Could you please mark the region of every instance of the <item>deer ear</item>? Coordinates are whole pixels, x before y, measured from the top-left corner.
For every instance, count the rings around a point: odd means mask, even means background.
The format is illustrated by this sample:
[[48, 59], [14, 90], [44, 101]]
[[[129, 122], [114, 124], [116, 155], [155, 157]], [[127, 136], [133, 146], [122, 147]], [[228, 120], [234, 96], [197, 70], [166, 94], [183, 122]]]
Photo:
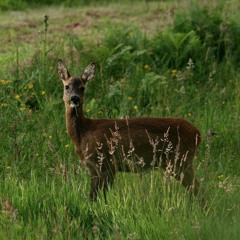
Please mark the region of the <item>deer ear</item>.
[[64, 81], [70, 78], [70, 76], [69, 72], [67, 68], [61, 59], [59, 59], [58, 62], [57, 68], [59, 77]]
[[95, 69], [95, 63], [90, 63], [86, 68], [83, 73], [81, 77], [81, 78], [84, 82], [85, 83], [86, 83], [94, 77]]

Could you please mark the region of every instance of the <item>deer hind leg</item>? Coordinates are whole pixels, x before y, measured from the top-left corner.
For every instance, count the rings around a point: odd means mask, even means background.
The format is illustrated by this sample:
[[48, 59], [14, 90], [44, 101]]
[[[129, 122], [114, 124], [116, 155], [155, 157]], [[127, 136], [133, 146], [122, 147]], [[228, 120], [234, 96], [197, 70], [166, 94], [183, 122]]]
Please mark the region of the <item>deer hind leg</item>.
[[97, 199], [98, 194], [101, 188], [101, 180], [99, 176], [97, 175], [93, 175], [92, 177], [91, 175], [91, 179], [90, 194], [90, 198], [92, 201], [96, 201]]
[[176, 174], [176, 179], [180, 181], [183, 186], [192, 193], [195, 195], [193, 196], [197, 196], [199, 192], [199, 189], [200, 185], [198, 180], [196, 179], [193, 168], [191, 167], [189, 167], [185, 169], [184, 168], [182, 169], [177, 173]]
[[106, 195], [109, 189], [109, 187], [112, 187], [114, 182], [114, 174], [112, 173], [108, 173], [104, 176], [103, 180], [103, 184], [102, 182], [103, 186], [103, 192], [105, 201], [107, 204], [107, 200]]
[[195, 176], [194, 169], [191, 167], [193, 166], [189, 166], [185, 168], [181, 168], [176, 175], [176, 179], [180, 181], [183, 186], [190, 192], [191, 200], [193, 197], [194, 196], [198, 200], [200, 204], [203, 209], [207, 206], [206, 205], [202, 190], [201, 190], [199, 181], [198, 180]]
[[174, 166], [175, 178], [180, 181], [183, 186], [195, 196], [197, 196], [199, 192], [200, 185], [198, 180], [196, 179], [193, 167], [193, 163], [192, 165], [195, 155], [195, 151], [189, 151], [185, 149], [180, 149], [180, 152], [186, 152], [186, 154], [179, 156], [179, 160], [178, 158], [177, 161], [174, 162]]
[[114, 182], [114, 176], [115, 174], [111, 172], [101, 172], [100, 174], [91, 176], [91, 185], [90, 194], [90, 198], [92, 201], [96, 201], [97, 199], [98, 194], [100, 190], [104, 190], [103, 191], [105, 202], [107, 202], [106, 195], [110, 185], [111, 186], [112, 186]]

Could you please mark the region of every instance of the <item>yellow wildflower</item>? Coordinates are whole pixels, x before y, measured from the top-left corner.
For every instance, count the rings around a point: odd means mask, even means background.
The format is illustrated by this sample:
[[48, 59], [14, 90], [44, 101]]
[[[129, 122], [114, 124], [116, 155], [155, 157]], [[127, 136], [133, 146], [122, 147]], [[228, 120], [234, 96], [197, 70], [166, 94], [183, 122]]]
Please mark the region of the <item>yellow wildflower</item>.
[[1, 107], [5, 107], [9, 104], [6, 103], [1, 103]]
[[134, 105], [133, 109], [134, 107], [134, 110], [138, 111], [138, 106], [136, 105]]
[[45, 95], [47, 93], [45, 91], [41, 91], [41, 95]]
[[16, 99], [20, 99], [20, 96], [21, 95], [17, 94], [13, 97]]
[[29, 83], [28, 85], [28, 89], [32, 89], [33, 87], [33, 83]]
[[176, 68], [175, 70], [174, 68], [171, 72], [171, 76], [173, 77], [176, 76], [177, 72]]
[[0, 84], [7, 84], [12, 83], [12, 80], [0, 80]]
[[148, 70], [152, 68], [147, 64], [145, 64], [144, 67], [145, 70]]

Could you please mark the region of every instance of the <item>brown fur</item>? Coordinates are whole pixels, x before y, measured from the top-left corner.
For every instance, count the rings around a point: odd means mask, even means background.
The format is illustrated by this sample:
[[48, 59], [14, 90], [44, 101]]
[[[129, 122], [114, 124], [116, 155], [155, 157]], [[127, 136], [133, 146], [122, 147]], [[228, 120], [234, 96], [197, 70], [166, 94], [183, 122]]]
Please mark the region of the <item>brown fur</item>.
[[199, 183], [194, 174], [193, 163], [197, 148], [201, 140], [199, 130], [188, 122], [179, 118], [150, 118], [116, 119], [93, 119], [85, 118], [83, 111], [84, 91], [86, 84], [94, 75], [95, 67], [93, 63], [88, 66], [80, 77], [71, 77], [66, 67], [60, 59], [58, 62], [58, 73], [64, 84], [64, 88], [69, 88], [64, 90], [64, 99], [66, 110], [66, 124], [69, 135], [74, 143], [75, 149], [79, 157], [87, 166], [90, 172], [91, 178], [91, 182], [90, 199], [96, 200], [99, 190], [103, 188], [105, 199], [108, 186], [113, 184], [115, 175], [117, 171], [129, 171], [134, 172], [145, 171], [149, 169], [160, 168], [164, 170], [170, 166], [172, 167], [172, 173], [175, 178], [180, 181], [185, 188], [192, 191], [196, 196], [199, 192]]

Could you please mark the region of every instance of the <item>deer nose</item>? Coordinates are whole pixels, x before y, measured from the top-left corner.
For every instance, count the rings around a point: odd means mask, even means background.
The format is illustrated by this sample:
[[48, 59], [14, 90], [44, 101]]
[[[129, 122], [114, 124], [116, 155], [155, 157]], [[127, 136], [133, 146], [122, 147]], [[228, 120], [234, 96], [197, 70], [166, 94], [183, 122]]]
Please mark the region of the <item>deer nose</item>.
[[79, 104], [80, 98], [77, 96], [73, 96], [70, 98], [70, 102], [76, 105]]

